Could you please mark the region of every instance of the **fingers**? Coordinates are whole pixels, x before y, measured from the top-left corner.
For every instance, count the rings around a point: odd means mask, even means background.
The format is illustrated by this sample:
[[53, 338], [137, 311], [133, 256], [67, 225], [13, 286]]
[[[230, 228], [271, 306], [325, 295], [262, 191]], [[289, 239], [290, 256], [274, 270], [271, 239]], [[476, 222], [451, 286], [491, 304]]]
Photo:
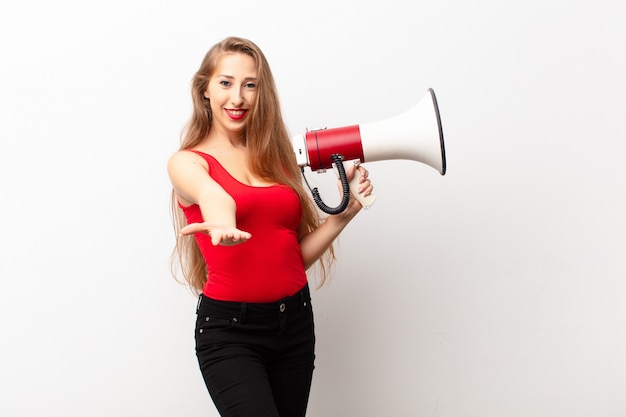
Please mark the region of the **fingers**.
[[368, 170], [363, 167], [359, 165], [357, 168], [359, 172], [359, 185], [358, 190], [359, 194], [363, 194], [364, 196], [368, 196], [372, 194], [373, 190], [373, 186], [368, 178], [369, 174]]
[[360, 165], [356, 168], [359, 170], [361, 177], [361, 181], [365, 180], [367, 179], [369, 175], [369, 171], [361, 165]]
[[221, 233], [210, 232], [211, 240], [213, 245], [215, 246], [219, 245], [230, 246], [245, 242], [246, 241], [251, 238], [251, 234], [246, 232], [241, 231], [235, 228], [233, 231]]

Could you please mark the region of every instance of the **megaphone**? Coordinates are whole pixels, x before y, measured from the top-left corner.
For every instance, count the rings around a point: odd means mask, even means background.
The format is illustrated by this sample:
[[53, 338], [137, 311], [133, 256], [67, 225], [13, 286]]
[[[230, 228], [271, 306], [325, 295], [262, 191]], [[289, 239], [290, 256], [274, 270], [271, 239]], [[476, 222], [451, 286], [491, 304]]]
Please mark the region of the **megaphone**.
[[[443, 132], [437, 100], [434, 92], [431, 87], [425, 96], [411, 109], [394, 117], [384, 120], [370, 123], [327, 129], [317, 129], [292, 137], [292, 142], [297, 162], [304, 174], [304, 167], [308, 166], [312, 171], [325, 170], [331, 168], [335, 169], [342, 183], [343, 193], [342, 203], [335, 208], [330, 208], [323, 203], [316, 188], [311, 190], [314, 200], [320, 209], [329, 214], [340, 214], [347, 206], [350, 195], [350, 189], [358, 185], [358, 177], [348, 183], [345, 174], [344, 161], [351, 161], [356, 164], [384, 160], [413, 160], [427, 165], [435, 169], [443, 176], [446, 171], [446, 161]], [[360, 200], [364, 208], [369, 207], [373, 202], [373, 198]], [[353, 190], [353, 195], [358, 199], [363, 197]]]

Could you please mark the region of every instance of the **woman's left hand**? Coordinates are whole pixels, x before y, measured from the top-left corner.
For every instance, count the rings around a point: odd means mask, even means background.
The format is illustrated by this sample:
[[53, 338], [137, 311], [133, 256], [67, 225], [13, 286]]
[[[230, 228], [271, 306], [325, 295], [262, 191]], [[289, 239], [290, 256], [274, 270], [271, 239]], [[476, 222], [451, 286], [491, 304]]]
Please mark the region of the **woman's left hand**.
[[[358, 170], [359, 179], [357, 192], [363, 196], [368, 196], [372, 194], [373, 190], [373, 185], [370, 180], [368, 170], [361, 165], [354, 165], [349, 167], [346, 171], [348, 181], [352, 181]], [[349, 204], [345, 210], [337, 216], [343, 216], [349, 219], [353, 218], [362, 208], [361, 203], [351, 194]], [[339, 181], [338, 186], [341, 193], [342, 186]]]

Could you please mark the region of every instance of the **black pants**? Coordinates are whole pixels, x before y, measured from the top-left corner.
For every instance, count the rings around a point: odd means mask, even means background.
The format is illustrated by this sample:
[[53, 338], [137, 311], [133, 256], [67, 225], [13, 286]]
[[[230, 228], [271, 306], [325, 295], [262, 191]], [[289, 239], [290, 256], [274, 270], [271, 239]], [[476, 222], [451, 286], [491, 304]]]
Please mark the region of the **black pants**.
[[210, 394], [222, 417], [300, 417], [305, 416], [310, 390], [315, 358], [314, 349], [315, 341], [313, 315], [308, 285], [295, 295], [274, 303], [242, 303], [214, 300], [201, 295], [198, 303], [195, 335], [196, 339], [196, 352], [203, 377]]

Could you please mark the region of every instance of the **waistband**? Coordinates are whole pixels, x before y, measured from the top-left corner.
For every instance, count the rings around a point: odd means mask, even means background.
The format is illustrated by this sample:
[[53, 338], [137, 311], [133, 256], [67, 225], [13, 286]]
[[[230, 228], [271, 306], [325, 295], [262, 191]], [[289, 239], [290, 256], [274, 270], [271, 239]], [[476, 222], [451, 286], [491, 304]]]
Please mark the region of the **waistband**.
[[196, 313], [204, 315], [216, 315], [244, 321], [249, 320], [274, 318], [308, 307], [311, 299], [308, 283], [299, 291], [293, 295], [274, 302], [266, 303], [255, 303], [235, 302], [211, 299], [203, 294], [199, 296]]

